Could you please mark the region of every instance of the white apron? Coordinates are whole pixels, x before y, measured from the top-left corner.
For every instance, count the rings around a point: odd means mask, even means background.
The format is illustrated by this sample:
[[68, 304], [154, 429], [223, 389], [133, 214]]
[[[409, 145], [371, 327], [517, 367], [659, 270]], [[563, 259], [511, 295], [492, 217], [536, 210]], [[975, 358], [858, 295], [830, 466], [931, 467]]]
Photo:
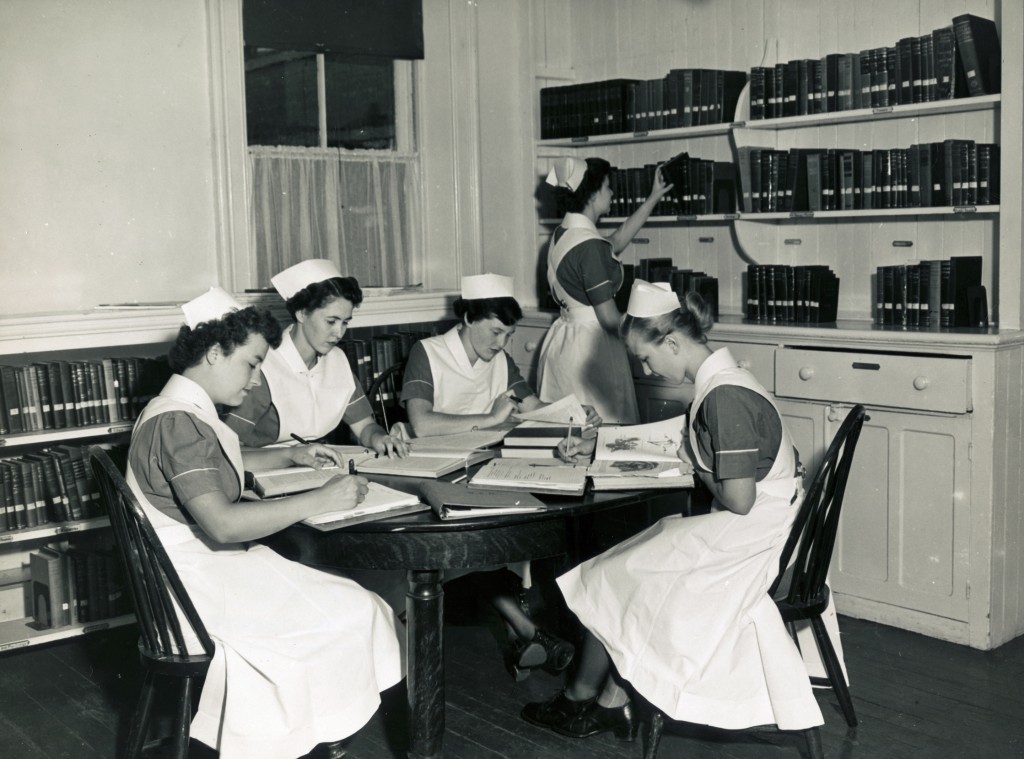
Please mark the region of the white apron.
[[582, 403], [592, 405], [606, 423], [635, 424], [639, 422], [638, 405], [626, 349], [622, 341], [602, 327], [592, 306], [572, 298], [558, 282], [557, 268], [566, 255], [579, 244], [592, 239], [607, 243], [590, 220], [582, 214], [568, 213], [562, 223], [567, 229], [556, 243], [549, 244], [547, 271], [549, 286], [552, 293], [561, 306], [560, 315], [548, 330], [541, 349], [539, 361], [540, 399], [549, 403], [574, 392]]
[[[801, 482], [794, 474], [796, 463], [789, 434], [784, 431], [777, 459], [766, 478], [758, 483], [755, 504], [747, 515], [738, 515], [716, 505], [708, 515], [664, 518], [650, 528], [557, 579], [570, 608], [605, 646], [620, 675], [633, 684], [639, 693], [672, 718], [729, 729], [776, 723], [783, 730], [803, 729], [823, 723], [801, 656], [766, 590], [778, 572], [778, 561], [802, 496]], [[690, 419], [711, 390], [722, 384], [745, 386], [771, 400], [751, 374], [738, 368], [726, 350], [715, 355], [724, 366], [702, 382], [699, 375]], [[698, 450], [691, 426], [691, 448]]]
[[485, 414], [490, 412], [494, 401], [508, 389], [508, 371], [507, 360], [503, 352], [490, 361], [478, 360], [472, 365], [460, 338], [460, 330], [458, 325], [442, 335], [431, 337], [421, 341], [429, 359], [434, 388], [433, 411], [448, 414]]
[[321, 439], [335, 429], [341, 421], [355, 390], [356, 385], [349, 362], [343, 351], [336, 348], [319, 357], [312, 369], [306, 366], [292, 340], [292, 333], [297, 326], [293, 325], [284, 332], [280, 347], [269, 351], [262, 367], [280, 423], [277, 442], [294, 444], [293, 433], [307, 440]]
[[[403, 678], [404, 658], [392, 611], [378, 597], [349, 580], [289, 561], [263, 545], [213, 544], [199, 528], [178, 522], [151, 505], [129, 468], [127, 481], [155, 528], [216, 647], [191, 730], [192, 737], [218, 750], [222, 759], [288, 759], [308, 753], [317, 743], [337, 741], [355, 733], [373, 716], [380, 702], [379, 693]], [[137, 426], [160, 413], [177, 410], [195, 415], [215, 430], [223, 452], [241, 477], [242, 461], [237, 435], [219, 420], [208, 397], [194, 384], [191, 390], [177, 376], [141, 413]]]

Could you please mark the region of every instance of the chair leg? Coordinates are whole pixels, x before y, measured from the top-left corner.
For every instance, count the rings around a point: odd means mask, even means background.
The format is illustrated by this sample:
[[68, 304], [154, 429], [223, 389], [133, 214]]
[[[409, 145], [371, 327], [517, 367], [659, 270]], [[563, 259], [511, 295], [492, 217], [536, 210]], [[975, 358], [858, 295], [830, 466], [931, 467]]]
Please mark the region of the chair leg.
[[849, 727], [856, 727], [858, 723], [853, 704], [841, 667], [823, 621], [819, 615], [811, 620], [812, 627], [819, 650], [822, 656], [826, 671], [847, 723]]
[[178, 759], [187, 759], [188, 755], [190, 727], [192, 715], [192, 677], [183, 677], [181, 681], [176, 711], [176, 721], [172, 738], [173, 744], [173, 755]]
[[133, 715], [124, 755], [128, 759], [139, 759], [142, 754], [142, 749], [147, 735], [155, 690], [154, 673], [147, 669], [144, 674], [144, 680], [137, 707]]
[[816, 726], [803, 731], [806, 741], [810, 759], [824, 759], [824, 753], [819, 729]]
[[644, 755], [644, 759], [655, 759], [657, 751], [664, 725], [664, 715], [660, 710], [655, 708], [652, 713], [647, 736], [646, 749]]

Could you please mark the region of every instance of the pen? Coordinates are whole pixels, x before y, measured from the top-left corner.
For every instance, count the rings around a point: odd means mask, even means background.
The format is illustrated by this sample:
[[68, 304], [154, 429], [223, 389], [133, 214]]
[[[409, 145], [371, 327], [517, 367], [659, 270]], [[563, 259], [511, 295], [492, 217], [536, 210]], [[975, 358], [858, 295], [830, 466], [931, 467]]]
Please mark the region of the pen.
[[522, 399], [517, 397], [514, 395], [510, 395], [509, 398], [513, 401], [519, 404], [523, 403]]
[[571, 445], [571, 437], [572, 431], [573, 417], [570, 415], [566, 435], [567, 445]]
[[348, 471], [350, 475], [357, 475], [356, 467], [354, 459], [349, 459], [348, 464]]
[[466, 479], [468, 474], [464, 474], [459, 477], [452, 480], [452, 484], [458, 483]]
[[307, 445], [311, 445], [310, 441], [309, 441], [298, 435], [294, 433], [291, 433], [290, 437], [302, 444]]

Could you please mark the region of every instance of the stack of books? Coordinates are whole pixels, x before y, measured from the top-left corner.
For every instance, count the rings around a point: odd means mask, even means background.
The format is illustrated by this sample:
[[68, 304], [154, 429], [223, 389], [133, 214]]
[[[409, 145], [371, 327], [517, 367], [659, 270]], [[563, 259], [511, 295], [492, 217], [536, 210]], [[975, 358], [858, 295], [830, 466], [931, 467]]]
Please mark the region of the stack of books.
[[905, 264], [881, 266], [877, 268], [875, 278], [876, 305], [875, 320], [876, 325], [906, 328], [954, 328], [987, 326], [987, 299], [982, 282], [982, 256], [964, 256], [941, 260], [927, 260]]
[[48, 524], [93, 518], [105, 513], [98, 487], [82, 447], [62, 444], [24, 455], [0, 460], [0, 532], [30, 528]]
[[798, 266], [749, 264], [747, 270], [746, 281], [747, 291], [745, 315], [747, 320], [765, 323], [789, 323], [806, 324], [829, 323], [836, 321], [839, 290], [839, 279], [829, 267], [824, 265], [810, 265]]
[[74, 547], [59, 549], [47, 546], [32, 552], [29, 556], [29, 565], [33, 616], [36, 628], [59, 628], [74, 624], [94, 622], [130, 613], [131, 609], [120, 559], [113, 550], [90, 550]]
[[1000, 89], [1001, 50], [995, 21], [968, 14], [953, 17], [952, 24], [920, 36], [902, 38], [893, 45], [854, 52], [829, 54], [819, 59], [792, 60], [769, 67], [755, 67], [750, 70], [750, 120], [756, 120], [870, 108], [885, 108], [893, 106], [999, 93]]

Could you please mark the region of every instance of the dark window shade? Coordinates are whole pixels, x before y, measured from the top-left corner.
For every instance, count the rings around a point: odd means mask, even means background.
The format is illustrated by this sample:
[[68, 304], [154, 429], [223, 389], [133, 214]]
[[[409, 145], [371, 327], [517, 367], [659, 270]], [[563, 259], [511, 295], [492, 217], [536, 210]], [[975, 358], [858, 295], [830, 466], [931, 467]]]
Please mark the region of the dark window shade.
[[423, 59], [424, 53], [422, 0], [244, 0], [243, 11], [244, 43], [249, 46], [298, 51], [332, 52], [355, 56], [367, 56], [400, 59]]

